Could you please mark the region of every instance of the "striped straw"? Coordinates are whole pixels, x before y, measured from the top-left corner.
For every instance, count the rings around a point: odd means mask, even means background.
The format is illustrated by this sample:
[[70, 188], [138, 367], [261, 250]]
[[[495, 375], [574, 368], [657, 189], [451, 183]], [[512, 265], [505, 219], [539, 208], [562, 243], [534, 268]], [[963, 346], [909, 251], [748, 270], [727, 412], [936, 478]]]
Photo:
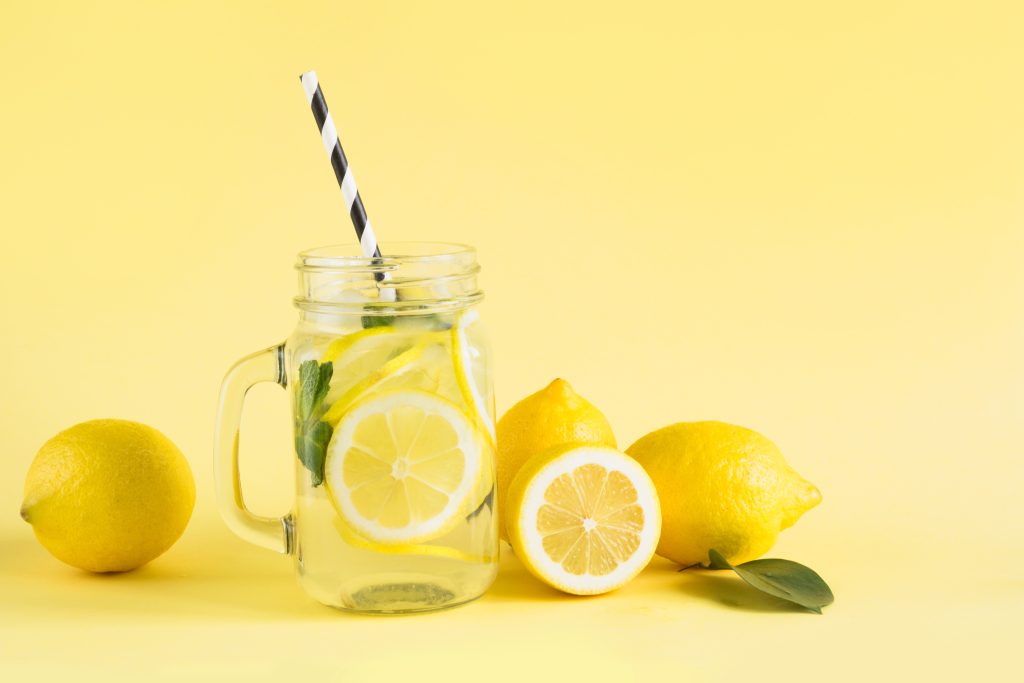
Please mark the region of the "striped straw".
[[[302, 74], [300, 78], [322, 138], [323, 145], [332, 165], [364, 256], [377, 259], [382, 258], [373, 228], [368, 217], [353, 174], [339, 140], [335, 124], [329, 111], [315, 71], [309, 71]], [[389, 279], [387, 272], [374, 272], [374, 277], [379, 282]], [[393, 298], [393, 292], [381, 290], [382, 298]]]

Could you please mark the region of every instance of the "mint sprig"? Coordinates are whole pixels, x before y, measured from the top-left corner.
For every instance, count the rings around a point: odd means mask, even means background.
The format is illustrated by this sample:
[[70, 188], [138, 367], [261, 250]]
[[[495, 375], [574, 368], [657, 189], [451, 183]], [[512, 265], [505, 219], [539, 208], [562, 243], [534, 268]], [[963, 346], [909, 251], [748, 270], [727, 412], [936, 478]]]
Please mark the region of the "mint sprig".
[[770, 595], [791, 602], [820, 615], [822, 608], [834, 602], [834, 596], [828, 585], [815, 571], [799, 563], [783, 559], [768, 558], [751, 561], [733, 566], [718, 550], [710, 549], [709, 556], [711, 569], [722, 570], [731, 569], [753, 588]]
[[322, 403], [329, 389], [329, 383], [333, 373], [333, 365], [330, 361], [321, 365], [314, 360], [309, 360], [302, 363], [300, 367], [299, 406], [299, 419], [305, 422], [310, 419]]
[[395, 316], [383, 315], [379, 315], [375, 316], [362, 316], [361, 321], [362, 326], [364, 329], [368, 329], [376, 327], [384, 327], [393, 325], [395, 321]]
[[321, 486], [324, 478], [324, 465], [327, 447], [334, 429], [329, 423], [319, 420], [323, 413], [323, 402], [329, 390], [330, 381], [333, 375], [333, 364], [329, 362], [321, 364], [314, 360], [308, 360], [301, 364], [299, 374], [299, 383], [297, 395], [295, 448], [299, 460], [311, 474], [311, 480], [314, 487]]
[[310, 471], [312, 484], [316, 487], [322, 484], [324, 476], [324, 466], [327, 446], [334, 430], [328, 422], [318, 421], [310, 427], [305, 428], [301, 434], [296, 437], [296, 448], [299, 460]]

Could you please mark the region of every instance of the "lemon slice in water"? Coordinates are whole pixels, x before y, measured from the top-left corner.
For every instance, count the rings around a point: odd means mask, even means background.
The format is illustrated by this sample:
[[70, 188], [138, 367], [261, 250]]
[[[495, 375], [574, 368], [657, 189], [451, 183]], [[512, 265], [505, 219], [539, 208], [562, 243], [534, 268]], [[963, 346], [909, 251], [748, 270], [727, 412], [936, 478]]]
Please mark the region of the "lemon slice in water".
[[467, 548], [473, 548], [479, 545], [478, 538], [486, 534], [486, 530], [480, 529], [488, 522], [478, 515], [441, 538], [429, 543], [381, 544], [365, 539], [352, 529], [339, 516], [334, 519], [335, 527], [343, 540], [351, 546], [379, 553], [395, 555], [417, 555], [450, 559], [474, 564], [495, 562], [497, 555], [470, 552]]
[[325, 404], [331, 406], [322, 419], [334, 426], [349, 407], [372, 389], [375, 393], [407, 388], [435, 391], [440, 381], [438, 365], [443, 361], [445, 334], [437, 332], [414, 334], [400, 332], [391, 327], [380, 327], [367, 329], [339, 339], [325, 351], [322, 361], [334, 363], [334, 373]]
[[481, 346], [482, 342], [475, 331], [479, 323], [479, 317], [475, 310], [460, 316], [451, 330], [451, 343], [456, 379], [463, 399], [494, 443], [496, 439], [492, 397], [484, 391], [488, 384], [488, 370], [485, 353]]
[[417, 543], [443, 535], [464, 519], [479, 487], [483, 456], [481, 445], [470, 419], [456, 406], [443, 398], [422, 391], [403, 390], [373, 395], [353, 406], [341, 416], [328, 447], [325, 463], [325, 482], [330, 499], [345, 522], [361, 536], [375, 543]]

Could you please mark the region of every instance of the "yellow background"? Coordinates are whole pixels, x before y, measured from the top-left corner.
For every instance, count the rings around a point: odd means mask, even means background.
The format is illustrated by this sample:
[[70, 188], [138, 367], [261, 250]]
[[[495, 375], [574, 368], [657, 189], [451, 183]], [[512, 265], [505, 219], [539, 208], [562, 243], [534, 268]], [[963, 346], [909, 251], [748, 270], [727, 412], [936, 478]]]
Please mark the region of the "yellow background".
[[[1004, 676], [1017, 669], [1024, 602], [1024, 425], [1024, 94], [1024, 10], [1014, 1], [522, 2], [331, 2], [5, 3], [0, 12], [0, 308], [4, 387], [0, 417], [0, 675], [32, 671], [43, 680], [146, 673], [147, 680], [196, 678], [375, 680], [509, 680], [557, 673], [623, 680], [738, 680]], [[228, 533], [215, 511], [210, 460], [215, 400], [222, 374], [237, 357], [285, 338], [294, 323], [292, 261], [299, 249], [353, 238], [297, 76], [316, 68], [381, 239], [461, 240], [478, 246], [488, 300], [483, 308], [496, 348], [498, 411], [561, 375], [607, 413], [623, 446], [667, 422], [711, 418], [747, 425], [770, 435], [825, 498], [770, 553], [806, 562], [828, 578], [838, 598], [822, 617], [782, 610], [723, 575], [678, 574], [661, 560], [620, 592], [595, 599], [568, 599], [538, 585], [509, 557], [493, 590], [477, 604], [428, 617], [377, 619], [343, 616], [308, 600], [292, 580], [290, 560], [245, 544]], [[139, 572], [119, 576], [85, 576], [50, 558], [17, 516], [24, 474], [38, 446], [61, 428], [94, 417], [123, 417], [153, 424], [179, 443], [195, 470], [199, 498], [190, 528], [172, 551]], [[284, 391], [254, 391], [244, 428], [250, 497], [267, 513], [287, 510], [291, 461]]]

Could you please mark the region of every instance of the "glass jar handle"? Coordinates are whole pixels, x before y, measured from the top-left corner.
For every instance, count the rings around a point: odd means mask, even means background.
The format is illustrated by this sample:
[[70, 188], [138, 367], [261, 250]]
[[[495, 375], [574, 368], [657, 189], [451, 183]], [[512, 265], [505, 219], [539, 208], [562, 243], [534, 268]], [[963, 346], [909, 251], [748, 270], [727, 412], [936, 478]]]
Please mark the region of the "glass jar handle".
[[246, 394], [251, 387], [261, 382], [274, 382], [285, 388], [287, 384], [284, 362], [284, 345], [277, 345], [250, 355], [240, 360], [229, 370], [222, 383], [218, 407], [214, 457], [218, 506], [222, 516], [230, 529], [244, 540], [283, 553], [290, 553], [292, 544], [291, 517], [266, 517], [254, 514], [245, 505], [239, 473], [238, 447], [241, 417]]

